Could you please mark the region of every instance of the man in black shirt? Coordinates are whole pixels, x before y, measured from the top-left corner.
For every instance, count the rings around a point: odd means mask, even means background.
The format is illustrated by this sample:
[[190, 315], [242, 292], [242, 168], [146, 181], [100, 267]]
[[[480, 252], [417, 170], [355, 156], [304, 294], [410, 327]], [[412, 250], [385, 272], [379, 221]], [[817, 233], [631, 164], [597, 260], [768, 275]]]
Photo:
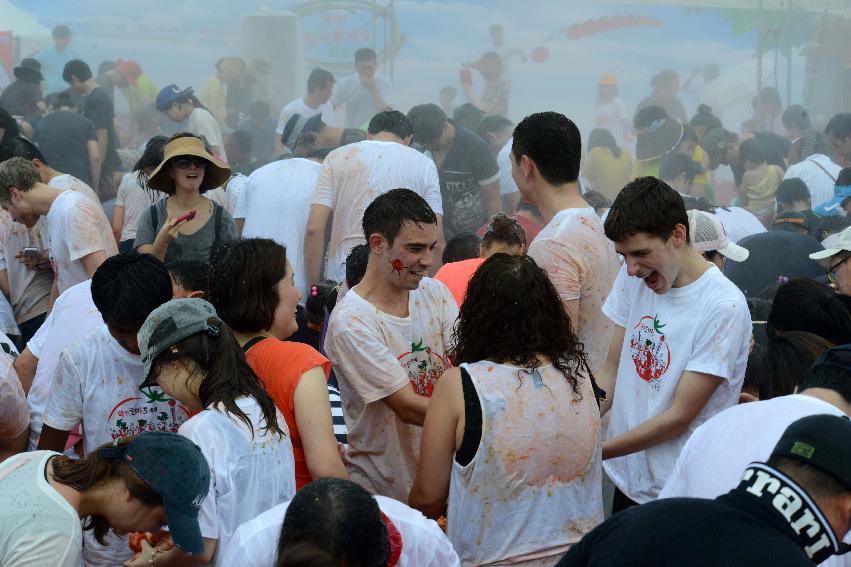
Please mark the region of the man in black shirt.
[[87, 64], [80, 60], [72, 60], [66, 64], [63, 73], [63, 78], [75, 92], [84, 95], [82, 114], [91, 121], [95, 129], [101, 163], [101, 174], [99, 179], [92, 179], [92, 186], [102, 199], [114, 196], [120, 176], [115, 174], [122, 170], [120, 158], [117, 153], [118, 140], [114, 128], [114, 106], [106, 92], [94, 81], [91, 70]]
[[74, 106], [70, 93], [62, 92], [55, 97], [53, 104], [53, 112], [44, 117], [35, 128], [34, 139], [46, 159], [58, 170], [69, 174], [92, 186], [94, 180], [99, 179], [101, 166], [96, 132], [91, 121], [74, 110]]
[[804, 566], [820, 563], [832, 555], [849, 551], [842, 542], [851, 522], [851, 421], [846, 417], [823, 414], [805, 417], [789, 425], [766, 463], [753, 463], [745, 470], [738, 488], [713, 500], [686, 498], [662, 499], [620, 512], [590, 532], [566, 554], [556, 567], [650, 566], [748, 566], [763, 565], [775, 567]]
[[499, 168], [487, 145], [478, 135], [448, 119], [442, 109], [434, 104], [424, 104], [413, 107], [408, 115], [413, 127], [414, 141], [430, 152], [438, 170], [444, 214], [444, 232], [446, 240], [459, 233], [474, 233], [502, 208], [499, 181]]
[[739, 154], [739, 148], [742, 142], [752, 138], [758, 140], [766, 152], [766, 161], [768, 165], [777, 165], [785, 171], [787, 167], [786, 160], [790, 144], [787, 140], [771, 132], [757, 132], [740, 137], [734, 133], [721, 128], [716, 128], [707, 133], [702, 141], [701, 146], [706, 152], [710, 160], [709, 169], [714, 170], [721, 164], [729, 166], [733, 171], [736, 187], [740, 187], [744, 173], [744, 164]]

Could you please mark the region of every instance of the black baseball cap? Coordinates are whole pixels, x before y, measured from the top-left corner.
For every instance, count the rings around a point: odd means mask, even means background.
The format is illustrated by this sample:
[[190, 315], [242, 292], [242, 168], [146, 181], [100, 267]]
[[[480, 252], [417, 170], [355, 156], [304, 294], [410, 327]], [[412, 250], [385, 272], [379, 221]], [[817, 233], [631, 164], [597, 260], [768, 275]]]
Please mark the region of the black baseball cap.
[[814, 467], [829, 475], [846, 488], [851, 490], [851, 421], [848, 417], [822, 414], [805, 417], [794, 422], [786, 429], [772, 452], [772, 457], [779, 456], [793, 459]]
[[106, 447], [99, 449], [101, 458], [121, 458], [156, 492], [162, 497], [168, 528], [176, 546], [189, 555], [202, 553], [205, 547], [198, 520], [201, 503], [208, 494], [210, 482], [210, 468], [198, 445], [181, 435], [167, 432], [146, 432], [140, 434], [127, 444]]

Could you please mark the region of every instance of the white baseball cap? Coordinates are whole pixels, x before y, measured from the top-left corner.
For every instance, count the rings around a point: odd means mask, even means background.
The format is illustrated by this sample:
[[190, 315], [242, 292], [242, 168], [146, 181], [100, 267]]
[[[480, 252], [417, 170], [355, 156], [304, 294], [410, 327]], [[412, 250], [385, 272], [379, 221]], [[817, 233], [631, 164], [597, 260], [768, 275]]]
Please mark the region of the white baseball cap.
[[840, 232], [831, 245], [831, 247], [819, 252], [814, 253], [809, 255], [809, 258], [815, 260], [820, 260], [828, 258], [845, 251], [851, 251], [851, 227], [849, 227]]
[[687, 212], [689, 223], [689, 231], [691, 242], [694, 248], [701, 252], [716, 251], [732, 261], [743, 262], [749, 258], [749, 250], [730, 241], [727, 235], [722, 222], [715, 214], [693, 209]]

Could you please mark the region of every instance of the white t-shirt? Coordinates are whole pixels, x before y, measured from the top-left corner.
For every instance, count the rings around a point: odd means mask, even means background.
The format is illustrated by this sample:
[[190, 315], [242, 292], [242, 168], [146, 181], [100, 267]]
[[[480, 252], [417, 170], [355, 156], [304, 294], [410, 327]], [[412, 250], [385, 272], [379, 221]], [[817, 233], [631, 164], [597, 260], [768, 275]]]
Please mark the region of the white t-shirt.
[[765, 462], [786, 428], [799, 418], [819, 414], [844, 415], [836, 406], [808, 395], [794, 394], [758, 402], [736, 405], [716, 415], [697, 428], [683, 448], [673, 470], [660, 494], [659, 498], [680, 497], [715, 498], [737, 486], [746, 467], [753, 462]]
[[287, 123], [292, 116], [299, 115], [306, 119], [321, 114], [323, 122], [327, 125], [334, 126], [334, 110], [330, 101], [323, 104], [316, 108], [311, 108], [304, 102], [303, 98], [297, 98], [283, 107], [279, 115], [276, 131], [279, 137], [283, 134]]
[[115, 201], [115, 206], [124, 207], [124, 220], [120, 238], [121, 242], [135, 239], [138, 220], [143, 211], [161, 199], [167, 197], [166, 193], [146, 188], [139, 184], [137, 172], [131, 172], [124, 175], [120, 184]]
[[185, 422], [179, 429], [179, 433], [195, 442], [200, 448], [210, 467], [211, 477], [209, 491], [200, 508], [199, 523], [203, 538], [217, 539], [217, 550], [211, 563], [217, 566], [243, 564], [223, 562], [223, 551], [229, 547], [231, 538], [239, 526], [272, 507], [291, 499], [295, 493], [295, 472], [292, 446], [286, 423], [280, 412], [276, 409], [278, 425], [286, 434], [282, 435], [266, 431], [262, 410], [253, 397], [243, 397], [236, 400], [237, 405], [249, 418], [254, 427], [250, 428], [241, 420], [218, 409], [206, 409]]
[[92, 299], [91, 292], [91, 280], [87, 280], [68, 289], [58, 297], [45, 321], [26, 346], [38, 360], [37, 369], [27, 397], [30, 413], [30, 436], [28, 450], [34, 450], [41, 432], [42, 416], [49, 396], [57, 381], [56, 371], [61, 353], [67, 348], [79, 341], [84, 340], [103, 326], [104, 322]]
[[206, 191], [203, 196], [220, 206], [232, 215], [235, 209], [235, 204], [228, 193], [221, 187], [220, 187]]
[[[345, 127], [352, 128], [364, 128], [374, 115], [383, 110], [383, 108], [375, 108], [372, 92], [362, 85], [358, 73], [346, 77], [335, 85], [331, 101], [335, 108], [344, 104], [346, 113]], [[389, 105], [389, 100], [392, 83], [390, 79], [380, 74], [376, 74], [374, 80], [383, 101]]]
[[640, 504], [655, 499], [666, 481], [683, 446], [693, 431], [713, 415], [737, 403], [745, 371], [752, 328], [748, 307], [742, 292], [715, 267], [711, 267], [692, 283], [660, 295], [650, 290], [640, 278], [628, 276], [625, 265], [619, 273], [602, 311], [617, 324], [626, 329], [619, 364], [607, 439], [618, 437], [670, 408], [682, 373], [690, 370], [724, 379], [685, 432], [679, 436], [637, 453], [604, 461], [604, 468], [613, 482], [627, 497]]
[[437, 280], [424, 278], [417, 289], [409, 292], [409, 316], [403, 318], [384, 313], [359, 295], [355, 286], [338, 302], [329, 319], [325, 348], [335, 370], [343, 402], [345, 421], [349, 429], [349, 447], [346, 457], [350, 479], [371, 492], [406, 502], [413, 481], [419, 456], [421, 427], [404, 423], [383, 400], [410, 383], [418, 395], [431, 397], [435, 384], [448, 365], [445, 357], [451, 346], [453, 326], [458, 313], [457, 304], [446, 286]]
[[500, 189], [502, 195], [517, 194], [519, 190], [512, 176], [512, 165], [510, 155], [513, 143], [513, 138], [512, 136], [499, 152], [497, 156], [497, 162], [500, 171], [499, 175]]
[[834, 196], [834, 188], [836, 180], [842, 167], [831, 160], [827, 155], [815, 154], [798, 163], [788, 167], [783, 179], [799, 178], [805, 183], [809, 190], [811, 197], [811, 210], [831, 200]]
[[39, 233], [40, 218], [33, 228], [29, 229], [21, 223], [14, 222], [7, 211], [0, 209], [0, 271], [5, 269], [9, 282], [11, 304], [16, 323], [21, 323], [47, 312], [47, 305], [53, 282], [53, 274], [49, 271], [31, 270], [16, 258], [17, 254], [27, 247], [44, 248]]
[[727, 233], [729, 239], [733, 242], [737, 242], [749, 236], [766, 232], [767, 230], [757, 217], [748, 210], [741, 207], [717, 207], [715, 211], [716, 216], [720, 219]]
[[219, 151], [214, 155], [226, 163], [227, 159], [223, 138], [220, 127], [211, 113], [203, 108], [195, 108], [186, 121], [186, 131], [198, 137], [203, 137], [210, 146], [215, 146]]
[[408, 188], [423, 197], [437, 215], [442, 215], [443, 211], [439, 177], [434, 162], [424, 155], [400, 143], [366, 140], [336, 149], [327, 156], [323, 163], [312, 203], [326, 206], [334, 211], [325, 269], [325, 277], [341, 283], [345, 278], [345, 258], [355, 246], [366, 242], [362, 227], [363, 214], [368, 205], [377, 197], [395, 188]]
[[232, 207], [229, 211], [234, 219], [245, 219], [245, 190], [247, 183], [248, 177], [240, 173], [235, 173], [228, 181], [225, 187], [225, 191], [228, 197]]
[[615, 98], [611, 101], [597, 101], [595, 119], [596, 127], [608, 129], [614, 137], [619, 146], [624, 146], [625, 141], [624, 120], [630, 121], [630, 116], [623, 101], [619, 98]]
[[322, 166], [312, 160], [293, 158], [273, 162], [258, 169], [249, 176], [244, 195], [245, 224], [242, 238], [269, 238], [287, 247], [287, 257], [294, 271], [295, 282], [303, 297], [307, 297], [308, 286], [319, 282], [306, 282], [303, 248], [305, 231], [315, 190]]
[[60, 293], [90, 277], [80, 260], [90, 254], [104, 250], [108, 258], [118, 253], [117, 245], [108, 220], [100, 204], [94, 202], [82, 192], [72, 188], [59, 194], [53, 202], [41, 225], [42, 240], [48, 249]]
[[0, 565], [20, 567], [79, 567], [82, 542], [82, 533], [80, 517], [68, 501], [47, 483], [45, 472], [48, 459], [59, 454], [51, 451], [39, 451], [16, 455], [0, 463]]
[[81, 180], [68, 174], [59, 174], [48, 181], [47, 185], [64, 191], [67, 190], [72, 190], [80, 192], [88, 197], [94, 202], [100, 204], [100, 200], [92, 188], [87, 184]]
[[[419, 512], [398, 501], [382, 496], [374, 496], [380, 509], [398, 530], [402, 541], [401, 555], [394, 567], [460, 567], [459, 559], [448, 539], [436, 522], [425, 517]], [[284, 519], [290, 502], [285, 502], [268, 510], [254, 519], [241, 525], [232, 538], [229, 547], [224, 550], [223, 565], [239, 565], [243, 567], [273, 567], [276, 563], [278, 543]]]
[[5, 334], [0, 333], [0, 341], [5, 348], [0, 349], [0, 439], [15, 439], [26, 431], [29, 425], [29, 418], [26, 397], [17, 374], [13, 367], [14, 358], [18, 353], [11, 341]]

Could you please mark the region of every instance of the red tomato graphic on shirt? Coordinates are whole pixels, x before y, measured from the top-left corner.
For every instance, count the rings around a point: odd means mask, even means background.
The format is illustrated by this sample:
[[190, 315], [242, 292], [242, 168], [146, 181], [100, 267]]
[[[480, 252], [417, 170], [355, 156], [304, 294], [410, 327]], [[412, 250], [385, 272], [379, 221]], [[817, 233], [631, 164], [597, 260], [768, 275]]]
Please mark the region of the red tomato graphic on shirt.
[[670, 349], [666, 341], [663, 329], [666, 325], [660, 322], [657, 316], [647, 316], [641, 318], [633, 330], [629, 345], [631, 355], [638, 376], [643, 380], [654, 384], [663, 376], [670, 366]]
[[107, 426], [113, 440], [150, 431], [169, 432], [176, 433], [180, 425], [189, 418], [189, 410], [184, 406], [165, 394], [159, 388], [151, 387], [140, 391], [141, 396], [128, 398], [119, 402], [110, 412], [107, 418]]
[[423, 338], [417, 343], [411, 343], [411, 351], [402, 354], [398, 359], [403, 368], [407, 370], [411, 383], [416, 393], [422, 396], [431, 397], [436, 383], [446, 368], [446, 364], [443, 356], [434, 352], [429, 346], [423, 346]]

